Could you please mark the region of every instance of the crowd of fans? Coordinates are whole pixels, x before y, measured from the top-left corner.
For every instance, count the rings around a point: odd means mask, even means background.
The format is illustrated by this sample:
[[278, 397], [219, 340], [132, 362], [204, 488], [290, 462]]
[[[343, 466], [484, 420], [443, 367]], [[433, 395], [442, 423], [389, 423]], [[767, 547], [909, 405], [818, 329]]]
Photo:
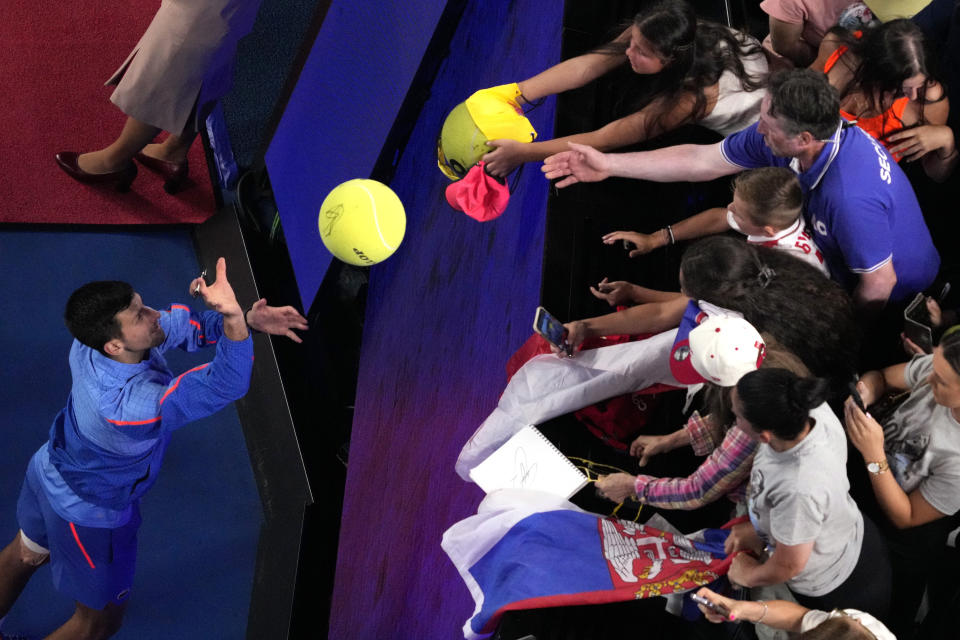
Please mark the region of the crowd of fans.
[[[610, 474], [596, 481], [597, 494], [615, 502], [630, 500], [667, 509], [693, 510], [723, 499], [730, 502], [730, 515], [750, 516], [730, 533], [726, 551], [738, 553], [729, 572], [730, 582], [747, 588], [786, 584], [788, 601], [742, 602], [704, 589], [700, 594], [740, 619], [823, 638], [944, 637], [941, 617], [957, 591], [938, 572], [960, 504], [960, 327], [950, 327], [957, 313], [937, 302], [948, 278], [928, 226], [936, 212], [921, 208], [926, 183], [957, 181], [956, 117], [950, 114], [951, 79], [960, 65], [957, 46], [960, 10], [953, 0], [909, 4], [909, 15], [876, 17], [865, 4], [846, 1], [765, 0], [760, 6], [770, 16], [770, 35], [763, 41], [731, 28], [697, 19], [685, 1], [651, 0], [612, 42], [547, 70], [518, 85], [528, 102], [583, 85], [623, 65], [646, 78], [648, 90], [633, 112], [593, 132], [528, 144], [496, 140], [486, 159], [492, 173], [504, 174], [523, 162], [543, 160], [543, 173], [561, 189], [614, 176], [659, 182], [704, 181], [734, 174], [732, 202], [659, 229], [638, 227], [606, 234], [601, 242], [626, 244], [631, 257], [708, 235], [686, 249], [678, 276], [680, 291], [655, 291], [610, 275], [590, 291], [618, 310], [565, 324], [572, 358], [587, 341], [603, 336], [648, 334], [737, 317], [753, 329], [735, 331], [739, 344], [764, 344], [761, 359], [747, 367], [691, 356], [691, 362], [706, 382], [682, 428], [664, 436], [638, 432], [624, 445], [642, 464], [688, 445], [707, 459], [690, 477]], [[701, 124], [725, 137], [718, 143], [677, 145], [626, 153], [610, 153], [686, 124]], [[934, 340], [931, 349], [902, 335], [905, 310], [920, 294]], [[711, 621], [733, 619], [708, 611]], [[675, 346], [670, 359], [685, 357]]]

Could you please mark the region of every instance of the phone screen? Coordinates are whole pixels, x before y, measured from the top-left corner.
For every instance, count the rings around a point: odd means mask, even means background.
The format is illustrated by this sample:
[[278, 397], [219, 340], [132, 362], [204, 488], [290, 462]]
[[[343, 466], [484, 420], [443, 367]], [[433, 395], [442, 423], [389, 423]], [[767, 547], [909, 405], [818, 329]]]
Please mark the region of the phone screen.
[[534, 327], [535, 332], [544, 337], [547, 341], [561, 349], [566, 350], [567, 347], [565, 337], [566, 331], [562, 324], [542, 307], [538, 307], [535, 318]]

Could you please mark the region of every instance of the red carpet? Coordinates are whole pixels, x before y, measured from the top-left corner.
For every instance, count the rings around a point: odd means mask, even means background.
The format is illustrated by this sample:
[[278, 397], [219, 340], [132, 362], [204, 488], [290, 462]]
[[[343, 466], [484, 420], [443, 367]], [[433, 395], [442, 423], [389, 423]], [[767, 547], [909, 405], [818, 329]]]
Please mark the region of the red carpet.
[[114, 224], [200, 223], [215, 212], [215, 202], [201, 142], [194, 142], [189, 160], [191, 184], [175, 197], [164, 193], [161, 178], [142, 167], [129, 194], [77, 183], [55, 166], [54, 154], [63, 150], [88, 151], [105, 146], [119, 135], [125, 116], [108, 100], [113, 88], [102, 86], [135, 45], [160, 5], [159, 0], [77, 0], [70, 2], [43, 0], [3, 0], [0, 4], [0, 76], [4, 83], [5, 103], [0, 112], [0, 130], [6, 135], [0, 148], [0, 222]]

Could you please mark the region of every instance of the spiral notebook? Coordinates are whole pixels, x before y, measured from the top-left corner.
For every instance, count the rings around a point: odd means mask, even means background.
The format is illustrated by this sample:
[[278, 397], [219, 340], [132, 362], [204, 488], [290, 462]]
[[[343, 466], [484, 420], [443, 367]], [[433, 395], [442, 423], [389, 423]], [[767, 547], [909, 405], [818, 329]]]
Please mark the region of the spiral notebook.
[[518, 432], [482, 462], [469, 472], [471, 479], [488, 493], [501, 488], [522, 488], [547, 492], [569, 498], [588, 483], [587, 476], [582, 472], [567, 458], [533, 425], [528, 425]]

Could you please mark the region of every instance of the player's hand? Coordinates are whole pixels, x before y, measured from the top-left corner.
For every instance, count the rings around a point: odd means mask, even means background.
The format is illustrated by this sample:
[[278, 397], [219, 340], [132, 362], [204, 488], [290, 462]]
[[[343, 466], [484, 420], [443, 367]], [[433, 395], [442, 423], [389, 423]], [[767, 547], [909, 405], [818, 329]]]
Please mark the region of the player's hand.
[[886, 455], [884, 448], [884, 433], [882, 427], [869, 413], [865, 413], [858, 408], [851, 397], [844, 402], [844, 414], [847, 433], [851, 442], [867, 462], [879, 461], [885, 459]]
[[609, 161], [604, 154], [589, 146], [568, 142], [569, 150], [552, 155], [546, 158], [542, 167], [545, 177], [551, 180], [562, 178], [555, 186], [561, 188], [580, 182], [594, 182], [601, 181], [610, 176]]
[[657, 234], [646, 234], [630, 231], [614, 231], [603, 236], [602, 240], [604, 244], [610, 245], [622, 240], [631, 243], [634, 247], [628, 254], [631, 259], [648, 253], [663, 246]]
[[192, 295], [195, 291], [209, 308], [226, 316], [237, 316], [243, 313], [234, 292], [227, 278], [226, 265], [225, 259], [221, 256], [216, 263], [216, 271], [214, 283], [208, 286], [201, 276], [191, 281], [189, 290]]
[[955, 144], [952, 130], [947, 125], [924, 125], [900, 130], [885, 137], [891, 155], [902, 154], [902, 160], [914, 161], [921, 158], [932, 151], [944, 149], [941, 155], [945, 156], [953, 151]]
[[527, 161], [523, 154], [525, 143], [511, 139], [496, 139], [485, 141], [488, 146], [494, 147], [494, 150], [487, 153], [481, 158], [485, 163], [485, 170], [492, 175], [505, 178], [513, 169]]
[[293, 306], [276, 307], [268, 306], [265, 299], [259, 299], [246, 314], [245, 318], [250, 327], [258, 331], [274, 335], [283, 335], [295, 342], [302, 344], [302, 340], [292, 329], [305, 330], [309, 328], [306, 320]]
[[636, 477], [626, 473], [615, 473], [610, 475], [600, 476], [595, 483], [597, 495], [617, 503], [621, 503], [628, 499], [636, 496], [635, 481]]
[[589, 291], [597, 298], [605, 301], [613, 307], [625, 305], [634, 302], [632, 295], [634, 285], [625, 281], [617, 281], [609, 282], [606, 277], [595, 287], [591, 286]]

